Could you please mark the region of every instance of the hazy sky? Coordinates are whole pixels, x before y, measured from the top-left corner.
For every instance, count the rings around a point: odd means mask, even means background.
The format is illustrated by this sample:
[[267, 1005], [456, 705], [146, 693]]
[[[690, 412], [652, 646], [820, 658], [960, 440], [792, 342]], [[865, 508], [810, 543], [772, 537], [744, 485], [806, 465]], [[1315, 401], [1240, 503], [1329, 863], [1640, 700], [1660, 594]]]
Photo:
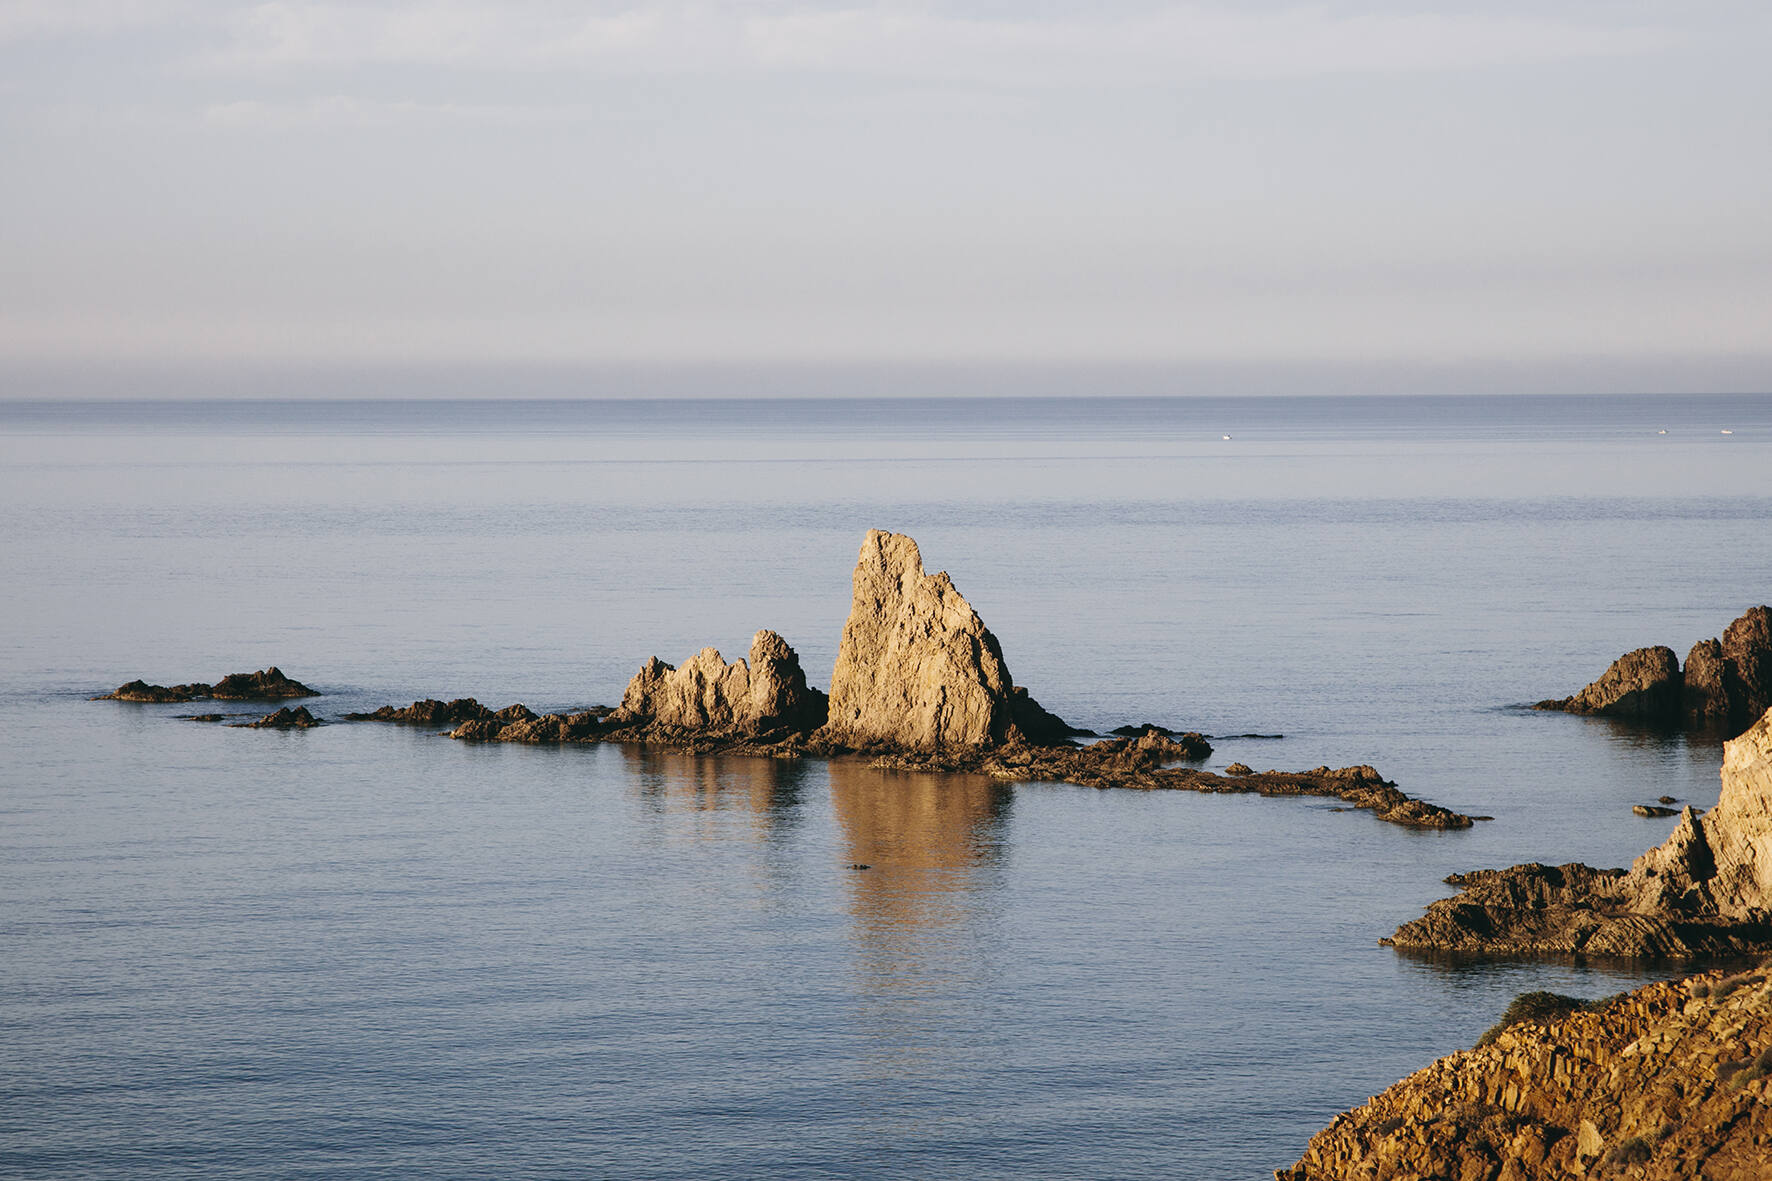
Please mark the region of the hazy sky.
[[1124, 362], [1205, 366], [1498, 366], [1589, 375], [1596, 387], [1625, 386], [1638, 365], [1664, 387], [1772, 389], [1772, 5], [1763, 0], [1222, 3], [738, 0], [698, 3], [489, 0], [227, 3], [210, 0], [0, 0], [0, 361], [429, 363]]

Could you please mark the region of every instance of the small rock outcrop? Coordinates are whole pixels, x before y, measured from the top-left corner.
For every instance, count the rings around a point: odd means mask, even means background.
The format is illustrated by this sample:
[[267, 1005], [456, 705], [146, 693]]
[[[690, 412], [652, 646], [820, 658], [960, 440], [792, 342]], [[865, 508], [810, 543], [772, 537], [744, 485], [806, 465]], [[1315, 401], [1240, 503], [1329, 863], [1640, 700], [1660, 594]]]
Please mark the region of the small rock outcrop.
[[1029, 728], [1045, 737], [1064, 725], [1015, 688], [998, 642], [945, 572], [926, 574], [916, 542], [906, 535], [871, 530], [863, 541], [853, 577], [853, 596], [831, 680], [829, 717], [824, 734], [831, 742], [859, 749], [880, 748], [929, 752], [979, 750], [1000, 746], [1016, 737], [1027, 741]]
[[406, 707], [383, 706], [373, 712], [345, 714], [346, 721], [373, 721], [437, 727], [455, 727], [471, 721], [512, 721], [525, 720], [536, 716], [520, 703], [495, 712], [471, 697], [444, 701], [428, 698], [417, 701]]
[[1458, 896], [1432, 903], [1423, 917], [1403, 926], [1386, 943], [1402, 949], [1484, 955], [1560, 955], [1602, 958], [1685, 959], [1715, 955], [1739, 955], [1772, 950], [1772, 713], [1770, 709], [1749, 731], [1725, 744], [1719, 804], [1703, 817], [1687, 806], [1669, 839], [1637, 858], [1629, 872], [1574, 864], [1551, 868], [1537, 863], [1451, 876], [1447, 882], [1462, 889]]
[[1723, 737], [1737, 736], [1772, 706], [1772, 607], [1754, 606], [1730, 624], [1720, 639], [1703, 640], [1692, 647], [1682, 670], [1671, 648], [1657, 647], [1638, 649], [1617, 659], [1599, 679], [1571, 697], [1538, 702], [1534, 708], [1613, 717], [1638, 723], [1722, 733]]
[[1441, 1059], [1336, 1119], [1312, 1139], [1297, 1164], [1275, 1171], [1277, 1181], [1445, 1179], [1449, 1181], [1546, 1181], [1580, 1177], [1624, 1177], [1656, 1181], [1765, 1181], [1772, 1152], [1772, 982], [1762, 969], [1729, 977], [1719, 972], [1685, 981], [1662, 982], [1549, 1019], [1523, 1021], [1495, 1031], [1489, 1043]]
[[284, 730], [313, 728], [325, 724], [319, 719], [313, 716], [307, 708], [298, 706], [294, 708], [284, 707], [270, 714], [251, 722], [236, 724], [234, 728], [270, 729]]
[[139, 679], [120, 686], [115, 690], [91, 700], [116, 700], [147, 703], [181, 703], [204, 699], [261, 701], [320, 696], [317, 692], [284, 674], [274, 666], [257, 672], [229, 674], [213, 684], [191, 683], [168, 686], [151, 684]]
[[1678, 716], [1682, 703], [1682, 676], [1677, 656], [1671, 648], [1658, 646], [1636, 650], [1619, 657], [1599, 679], [1569, 698], [1560, 701], [1540, 703], [1539, 708], [1558, 709], [1577, 714], [1610, 716], [1651, 723], [1664, 723]]
[[652, 657], [629, 683], [621, 704], [608, 720], [615, 724], [641, 723], [690, 730], [754, 735], [781, 729], [810, 733], [825, 722], [826, 695], [809, 687], [795, 651], [778, 634], [765, 629], [755, 634], [748, 658], [727, 664], [715, 648], [706, 648], [678, 668]]

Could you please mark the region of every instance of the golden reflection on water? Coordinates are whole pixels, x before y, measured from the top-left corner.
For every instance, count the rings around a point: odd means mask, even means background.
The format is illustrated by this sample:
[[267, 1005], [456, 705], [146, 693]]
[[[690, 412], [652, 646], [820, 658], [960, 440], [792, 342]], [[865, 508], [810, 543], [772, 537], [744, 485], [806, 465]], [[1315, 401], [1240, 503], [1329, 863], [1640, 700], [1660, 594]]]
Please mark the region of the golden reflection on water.
[[839, 760], [828, 764], [832, 801], [848, 860], [852, 867], [848, 883], [858, 961], [870, 987], [918, 991], [951, 987], [973, 976], [981, 965], [981, 949], [998, 890], [1011, 788], [981, 776], [922, 774], [884, 770]]
[[717, 838], [729, 830], [714, 814], [739, 812], [750, 816], [753, 834], [764, 841], [784, 837], [796, 821], [802, 790], [809, 771], [801, 761], [752, 757], [694, 755], [623, 745], [619, 748], [644, 801], [661, 814], [686, 816], [690, 822], [687, 827], [696, 837]]

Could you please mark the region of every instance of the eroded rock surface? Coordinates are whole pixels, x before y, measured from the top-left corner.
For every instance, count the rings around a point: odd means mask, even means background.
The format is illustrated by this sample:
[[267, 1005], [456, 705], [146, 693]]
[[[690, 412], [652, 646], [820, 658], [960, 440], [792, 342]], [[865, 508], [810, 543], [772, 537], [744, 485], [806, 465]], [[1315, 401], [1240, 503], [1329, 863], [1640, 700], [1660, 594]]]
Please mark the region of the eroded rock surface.
[[485, 721], [503, 723], [527, 720], [537, 716], [520, 703], [495, 711], [483, 705], [473, 698], [461, 698], [445, 702], [437, 699], [424, 699], [402, 708], [384, 706], [372, 712], [346, 714], [345, 719], [352, 721], [374, 721], [438, 727], [455, 727], [467, 722]]
[[91, 700], [117, 700], [148, 703], [179, 703], [205, 699], [230, 700], [278, 700], [318, 696], [317, 692], [284, 674], [274, 666], [257, 672], [229, 674], [213, 684], [191, 683], [168, 686], [151, 684], [139, 679], [120, 686], [115, 690]]
[[1582, 1177], [1640, 1178], [1649, 1181], [1765, 1181], [1772, 1156], [1772, 984], [1763, 969], [1728, 978], [1719, 972], [1685, 982], [1659, 982], [1559, 1019], [1521, 1022], [1498, 1033], [1491, 1044], [1443, 1058], [1346, 1113], [1313, 1138], [1296, 1165], [1276, 1171], [1277, 1181], [1404, 1181], [1534, 1181]]
[[653, 657], [629, 683], [619, 708], [609, 718], [615, 724], [644, 723], [657, 726], [722, 733], [760, 734], [781, 729], [810, 733], [825, 722], [826, 696], [809, 687], [795, 651], [778, 634], [765, 629], [755, 634], [748, 658], [727, 664], [715, 648], [705, 648], [678, 669]]
[[1044, 741], [1064, 725], [1015, 688], [998, 642], [945, 572], [926, 574], [914, 539], [874, 529], [864, 539], [854, 573], [852, 603], [832, 675], [826, 739], [842, 746], [932, 752], [977, 750], [999, 746], [1032, 730]]
[[1772, 950], [1772, 711], [1768, 711], [1749, 731], [1725, 744], [1719, 804], [1703, 817], [1687, 806], [1669, 839], [1638, 857], [1629, 871], [1574, 865], [1548, 867], [1537, 863], [1451, 876], [1446, 881], [1462, 889], [1458, 896], [1433, 903], [1423, 917], [1400, 928], [1386, 943], [1405, 949], [1487, 955], [1577, 955], [1587, 957], [1681, 959]]
[[1682, 670], [1671, 649], [1664, 647], [1642, 648], [1620, 657], [1599, 679], [1571, 697], [1538, 702], [1534, 708], [1606, 716], [1658, 726], [1680, 726], [1703, 731], [1719, 731], [1726, 737], [1740, 734], [1772, 706], [1772, 607], [1754, 606], [1730, 624], [1720, 639], [1703, 640], [1692, 647]]

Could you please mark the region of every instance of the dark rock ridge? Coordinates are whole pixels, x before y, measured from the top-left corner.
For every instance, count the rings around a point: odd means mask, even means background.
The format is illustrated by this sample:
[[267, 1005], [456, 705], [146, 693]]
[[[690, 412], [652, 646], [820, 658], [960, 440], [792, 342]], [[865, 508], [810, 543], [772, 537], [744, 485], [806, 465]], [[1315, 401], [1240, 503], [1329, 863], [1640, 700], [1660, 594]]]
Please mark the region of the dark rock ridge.
[[1726, 738], [1741, 733], [1772, 706], [1772, 608], [1757, 605], [1730, 624], [1720, 639], [1702, 640], [1690, 650], [1683, 670], [1670, 647], [1641, 648], [1618, 658], [1599, 679], [1571, 697], [1538, 702], [1534, 708], [1613, 717], [1652, 725], [1722, 732]]
[[1772, 710], [1750, 729], [1725, 745], [1718, 805], [1702, 817], [1687, 806], [1668, 841], [1638, 857], [1629, 871], [1574, 864], [1552, 867], [1536, 863], [1456, 875], [1445, 880], [1461, 889], [1460, 895], [1432, 903], [1423, 917], [1403, 926], [1386, 943], [1402, 949], [1493, 956], [1560, 956], [1676, 960], [1772, 951]]
[[455, 727], [466, 722], [490, 721], [511, 722], [533, 719], [536, 715], [520, 703], [495, 711], [482, 705], [474, 698], [461, 698], [446, 702], [434, 699], [424, 699], [402, 708], [384, 706], [370, 713], [346, 713], [345, 719], [351, 721], [376, 721], [436, 727]]
[[1525, 1020], [1495, 1031], [1493, 1041], [1439, 1060], [1336, 1119], [1310, 1141], [1300, 1161], [1275, 1173], [1276, 1181], [1404, 1181], [1546, 1181], [1588, 1177], [1638, 1178], [1644, 1181], [1765, 1181], [1772, 1169], [1772, 984], [1764, 968], [1731, 976], [1718, 972], [1684, 981], [1657, 982], [1603, 1002], [1576, 1006], [1564, 1015]]
[[91, 699], [155, 703], [181, 703], [204, 699], [229, 700], [278, 700], [318, 696], [317, 692], [290, 678], [275, 666], [258, 672], [229, 674], [214, 684], [193, 683], [170, 686], [154, 685], [138, 679], [127, 683], [110, 693]]
[[312, 728], [325, 724], [320, 720], [314, 717], [306, 707], [299, 706], [294, 708], [284, 707], [255, 721], [235, 724], [233, 728], [274, 729], [286, 730]]

